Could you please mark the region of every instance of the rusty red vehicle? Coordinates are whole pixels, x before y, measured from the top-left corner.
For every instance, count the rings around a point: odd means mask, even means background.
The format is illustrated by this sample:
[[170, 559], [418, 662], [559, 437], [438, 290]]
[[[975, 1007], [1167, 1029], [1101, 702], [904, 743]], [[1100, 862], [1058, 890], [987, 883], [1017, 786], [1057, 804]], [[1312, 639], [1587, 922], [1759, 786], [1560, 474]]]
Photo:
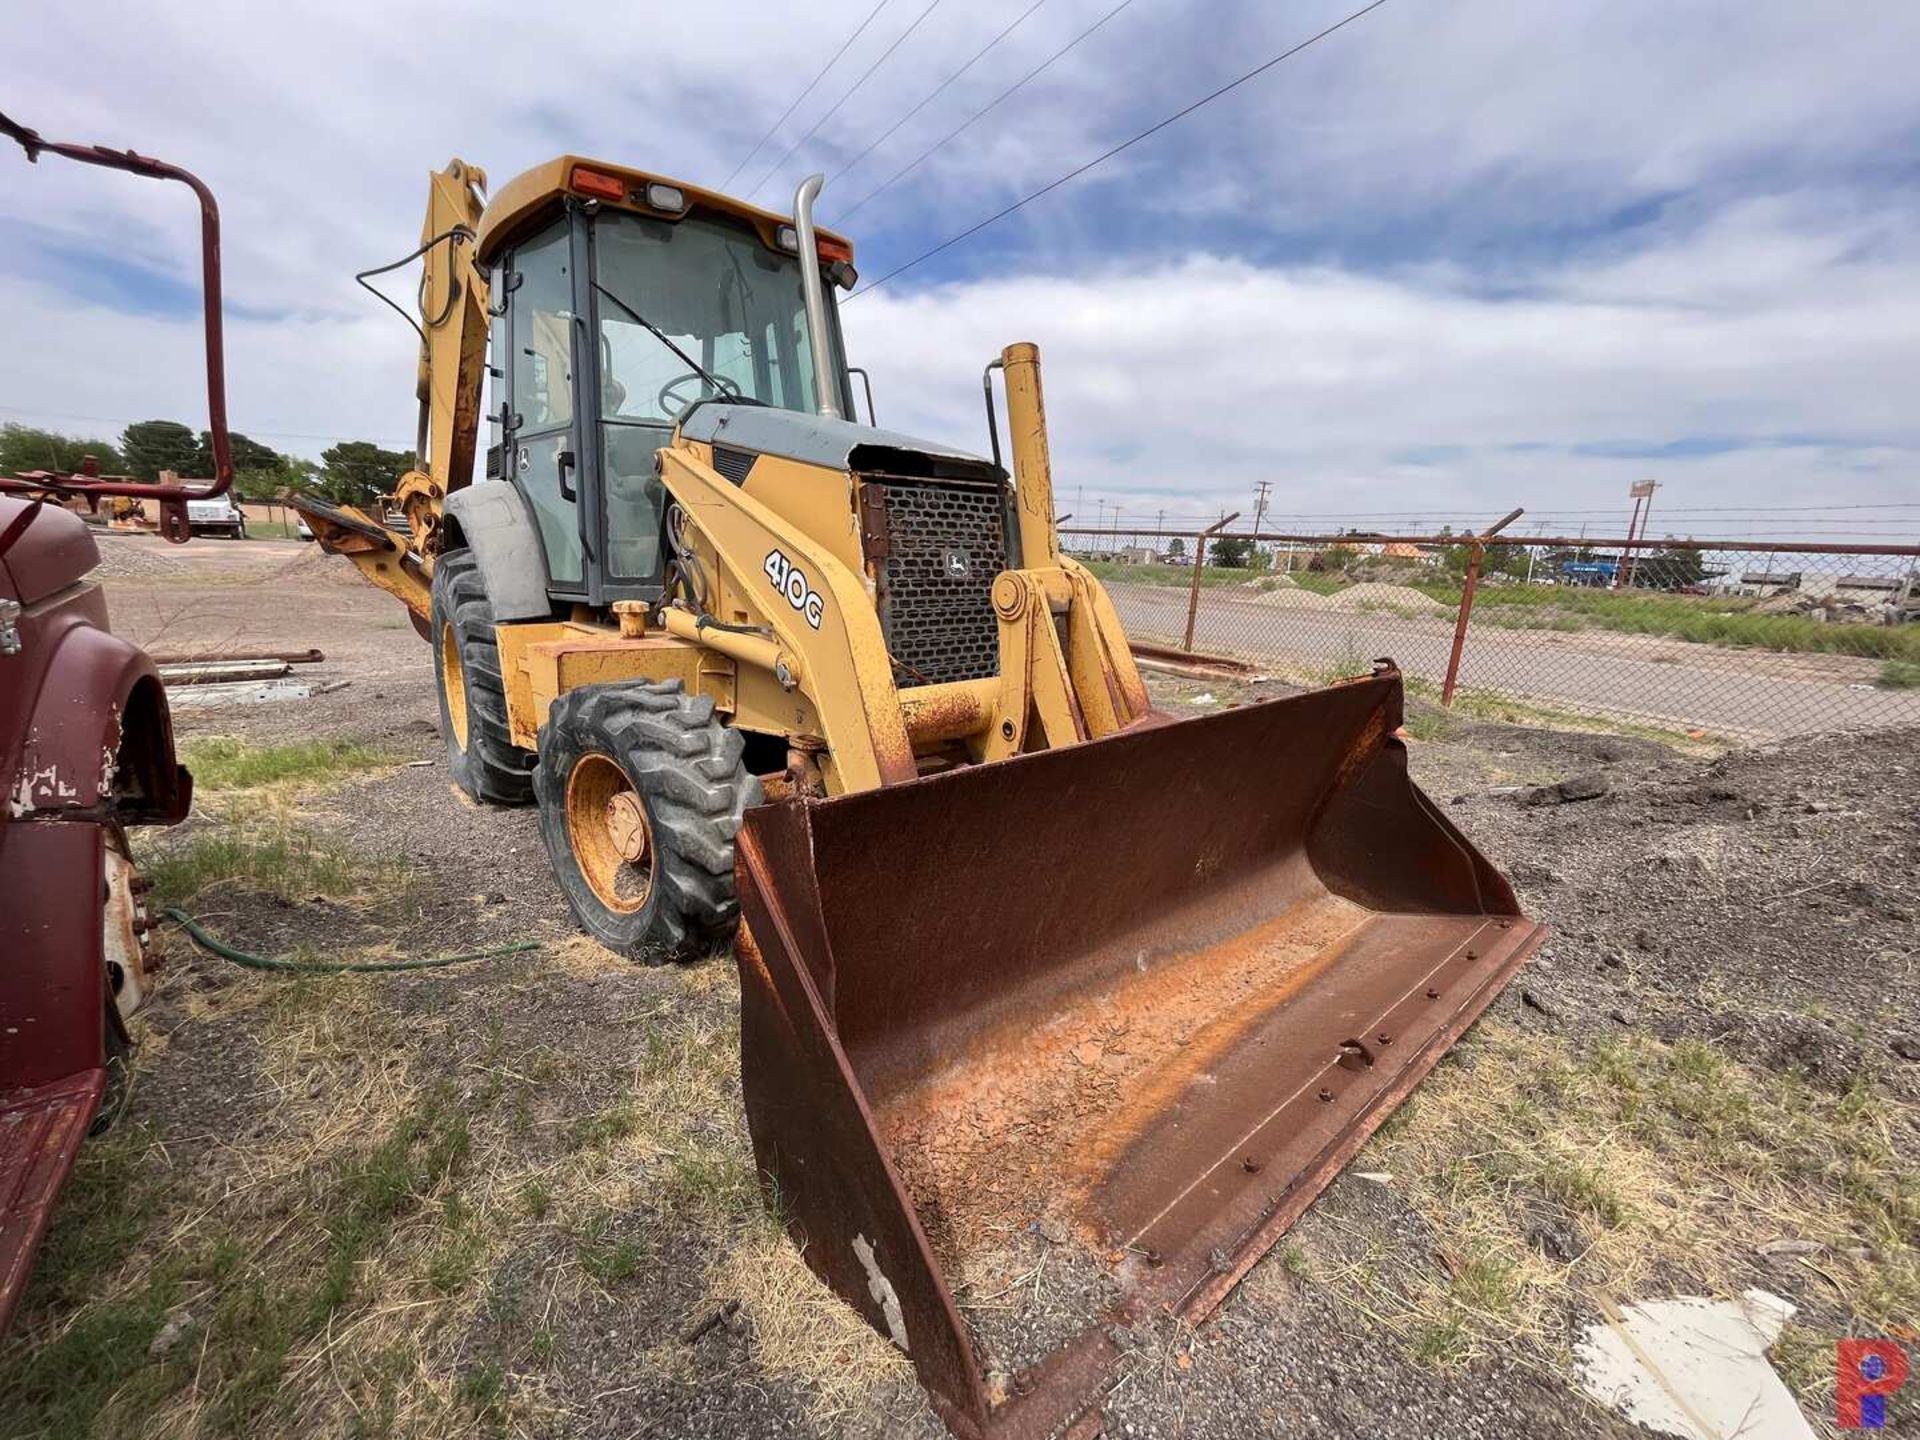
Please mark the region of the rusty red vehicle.
[[127, 1020], [147, 996], [146, 920], [125, 834], [129, 825], [175, 823], [188, 812], [192, 782], [175, 757], [167, 700], [154, 664], [137, 646], [110, 633], [104, 594], [87, 576], [99, 561], [93, 536], [81, 518], [57, 506], [0, 495], [0, 755], [5, 757], [5, 810], [0, 815], [0, 1329], [7, 1322], [61, 1187], [128, 1047]]
[[45, 154], [188, 185], [201, 210], [209, 424], [215, 476], [186, 484], [150, 484], [126, 477], [40, 471], [0, 478], [0, 922], [0, 1331], [10, 1319], [81, 1141], [99, 1117], [130, 1046], [127, 1022], [149, 995], [146, 916], [126, 834], [129, 826], [177, 824], [191, 805], [191, 777], [176, 759], [167, 696], [154, 663], [138, 646], [111, 633], [105, 596], [92, 574], [100, 559], [93, 532], [75, 509], [98, 514], [104, 501], [127, 496], [159, 502], [162, 533], [179, 542], [189, 537], [186, 502], [224, 495], [233, 475], [224, 399], [217, 207], [205, 184], [181, 168], [126, 150], [49, 141], [0, 114], [0, 134], [20, 144], [30, 162]]

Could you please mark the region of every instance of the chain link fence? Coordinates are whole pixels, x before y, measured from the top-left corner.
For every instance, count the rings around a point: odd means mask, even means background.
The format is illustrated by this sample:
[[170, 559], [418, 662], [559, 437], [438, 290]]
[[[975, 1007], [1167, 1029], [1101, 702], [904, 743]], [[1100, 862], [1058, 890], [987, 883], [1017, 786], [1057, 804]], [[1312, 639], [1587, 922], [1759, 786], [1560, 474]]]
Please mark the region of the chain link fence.
[[1131, 636], [1140, 641], [1251, 661], [1276, 678], [1310, 686], [1364, 671], [1376, 656], [1400, 665], [1414, 694], [1466, 713], [1544, 724], [1600, 721], [1700, 740], [1755, 741], [1830, 730], [1920, 724], [1920, 545], [1734, 540], [1637, 542], [1584, 538], [1358, 534], [1264, 534], [1063, 527], [1064, 544], [1103, 579]]

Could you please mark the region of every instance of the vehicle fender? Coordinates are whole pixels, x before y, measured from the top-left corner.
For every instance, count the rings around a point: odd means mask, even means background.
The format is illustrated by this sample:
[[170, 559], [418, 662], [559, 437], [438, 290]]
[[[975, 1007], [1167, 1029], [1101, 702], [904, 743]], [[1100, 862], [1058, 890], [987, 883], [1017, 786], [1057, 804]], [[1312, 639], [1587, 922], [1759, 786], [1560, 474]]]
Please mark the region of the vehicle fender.
[[497, 622], [548, 618], [552, 613], [546, 560], [536, 518], [515, 484], [496, 480], [458, 490], [444, 503], [445, 548], [467, 547], [475, 557]]
[[30, 708], [13, 772], [6, 777], [6, 819], [115, 818], [125, 823], [174, 823], [185, 817], [190, 803], [191, 779], [175, 758], [169, 706], [155, 665], [141, 649], [93, 623], [77, 607], [69, 617], [35, 629], [25, 652], [6, 663], [44, 658], [37, 683], [20, 690]]

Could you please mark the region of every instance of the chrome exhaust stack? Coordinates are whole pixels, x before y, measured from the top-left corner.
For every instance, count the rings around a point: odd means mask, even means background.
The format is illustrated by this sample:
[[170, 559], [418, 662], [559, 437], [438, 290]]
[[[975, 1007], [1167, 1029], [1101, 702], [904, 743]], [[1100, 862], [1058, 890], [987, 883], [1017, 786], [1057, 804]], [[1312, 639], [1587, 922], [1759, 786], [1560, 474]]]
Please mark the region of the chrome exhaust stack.
[[832, 418], [844, 418], [836, 391], [837, 378], [832, 361], [832, 350], [827, 323], [826, 302], [812, 211], [813, 203], [824, 183], [824, 173], [815, 173], [804, 180], [797, 189], [794, 200], [794, 226], [799, 254], [804, 305], [807, 318], [817, 400], [817, 413]]

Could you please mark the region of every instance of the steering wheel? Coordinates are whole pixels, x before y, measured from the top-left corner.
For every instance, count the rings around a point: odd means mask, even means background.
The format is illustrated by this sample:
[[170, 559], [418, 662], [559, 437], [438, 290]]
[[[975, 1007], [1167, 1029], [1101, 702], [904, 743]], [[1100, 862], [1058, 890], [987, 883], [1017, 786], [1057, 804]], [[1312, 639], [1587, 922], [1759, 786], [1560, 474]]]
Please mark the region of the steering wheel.
[[[676, 419], [697, 400], [708, 397], [701, 395], [682, 397], [677, 392], [690, 381], [708, 389], [708, 378], [696, 372], [688, 372], [665, 383], [656, 394], [658, 408], [665, 414]], [[717, 387], [721, 395], [729, 399], [740, 399], [743, 393], [737, 383], [725, 376], [716, 376]]]

